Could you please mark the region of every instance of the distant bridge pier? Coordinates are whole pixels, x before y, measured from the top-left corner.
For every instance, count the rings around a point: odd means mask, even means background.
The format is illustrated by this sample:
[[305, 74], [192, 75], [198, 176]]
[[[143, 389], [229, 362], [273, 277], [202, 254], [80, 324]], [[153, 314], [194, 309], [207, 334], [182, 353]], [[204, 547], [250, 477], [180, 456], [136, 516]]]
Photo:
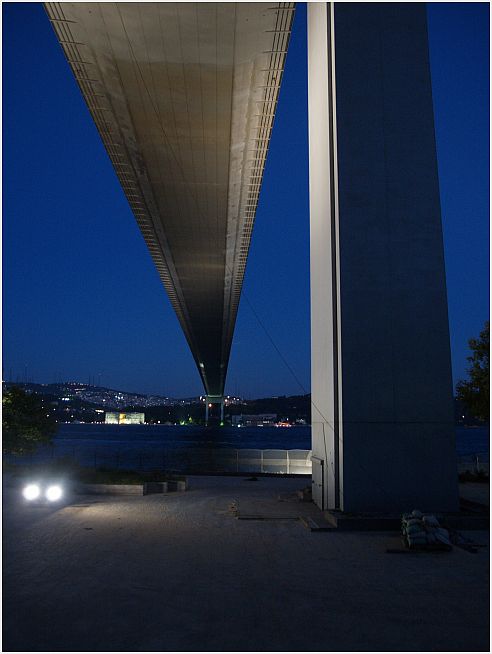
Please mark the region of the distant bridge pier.
[[210, 416], [210, 411], [214, 404], [220, 404], [220, 423], [222, 424], [224, 420], [224, 396], [210, 395], [205, 395], [205, 424], [208, 425]]
[[320, 507], [351, 512], [422, 510], [445, 511], [458, 509], [453, 403], [445, 274], [425, 3], [308, 3], [308, 82], [310, 189], [313, 498]]

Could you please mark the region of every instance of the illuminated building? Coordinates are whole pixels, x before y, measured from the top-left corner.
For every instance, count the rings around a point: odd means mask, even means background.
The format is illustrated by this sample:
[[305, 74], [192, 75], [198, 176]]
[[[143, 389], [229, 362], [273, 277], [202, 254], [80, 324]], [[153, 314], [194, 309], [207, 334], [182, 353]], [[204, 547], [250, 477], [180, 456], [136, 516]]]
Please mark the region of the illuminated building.
[[254, 426], [273, 426], [277, 419], [277, 414], [267, 414], [247, 415], [243, 415], [241, 414], [232, 416], [232, 424], [236, 426], [245, 426], [249, 427]]
[[123, 413], [117, 412], [105, 412], [105, 424], [122, 424], [126, 425], [131, 424], [144, 424], [145, 420], [145, 414], [138, 412]]

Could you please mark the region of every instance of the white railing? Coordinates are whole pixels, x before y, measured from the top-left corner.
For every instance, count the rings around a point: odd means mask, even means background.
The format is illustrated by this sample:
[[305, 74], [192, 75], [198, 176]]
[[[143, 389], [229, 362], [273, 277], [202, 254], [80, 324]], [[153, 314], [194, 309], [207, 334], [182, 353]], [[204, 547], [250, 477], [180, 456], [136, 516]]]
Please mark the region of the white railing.
[[282, 474], [303, 474], [310, 475], [312, 468], [310, 450], [291, 450], [269, 449], [260, 450], [244, 449], [235, 450], [236, 464], [236, 471], [240, 473], [241, 471], [266, 473], [270, 472]]
[[468, 472], [472, 474], [482, 474], [489, 475], [489, 453], [477, 453], [458, 457], [458, 470], [459, 474]]
[[208, 448], [188, 448], [184, 447], [172, 448], [124, 448], [65, 446], [55, 445], [51, 447], [46, 447], [31, 455], [5, 457], [7, 461], [21, 465], [41, 463], [63, 459], [73, 462], [84, 467], [125, 469], [145, 471], [156, 470], [192, 473], [266, 473], [311, 475], [311, 450]]
[[[9, 462], [21, 465], [47, 462], [53, 460], [66, 459], [85, 467], [102, 468], [113, 468], [145, 471], [156, 470], [192, 473], [266, 473], [311, 475], [312, 471], [311, 450], [211, 448], [162, 447], [142, 448], [132, 448], [65, 446], [55, 445], [43, 448], [34, 454], [21, 456], [7, 456], [3, 458]], [[487, 452], [458, 456], [458, 473], [489, 474], [489, 456]]]

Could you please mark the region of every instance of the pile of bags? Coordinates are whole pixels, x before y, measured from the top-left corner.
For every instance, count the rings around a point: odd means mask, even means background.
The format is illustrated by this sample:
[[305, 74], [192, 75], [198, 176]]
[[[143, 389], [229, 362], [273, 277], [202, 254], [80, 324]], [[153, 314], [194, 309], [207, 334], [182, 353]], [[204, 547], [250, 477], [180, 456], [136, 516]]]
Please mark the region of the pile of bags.
[[402, 515], [402, 532], [405, 544], [409, 549], [452, 550], [452, 545], [450, 539], [449, 532], [440, 526], [439, 522], [435, 516], [430, 514], [424, 514], [417, 510], [413, 510], [411, 513]]

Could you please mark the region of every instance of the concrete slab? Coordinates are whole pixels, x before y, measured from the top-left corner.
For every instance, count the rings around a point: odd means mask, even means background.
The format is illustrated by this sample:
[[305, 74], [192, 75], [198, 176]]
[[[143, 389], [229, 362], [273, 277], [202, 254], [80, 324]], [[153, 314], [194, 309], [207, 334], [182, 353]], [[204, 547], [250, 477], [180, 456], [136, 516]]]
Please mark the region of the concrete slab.
[[398, 515], [362, 515], [358, 516], [346, 515], [341, 512], [333, 511], [326, 511], [324, 514], [325, 519], [333, 528], [352, 531], [399, 531], [401, 523], [401, 517]]

